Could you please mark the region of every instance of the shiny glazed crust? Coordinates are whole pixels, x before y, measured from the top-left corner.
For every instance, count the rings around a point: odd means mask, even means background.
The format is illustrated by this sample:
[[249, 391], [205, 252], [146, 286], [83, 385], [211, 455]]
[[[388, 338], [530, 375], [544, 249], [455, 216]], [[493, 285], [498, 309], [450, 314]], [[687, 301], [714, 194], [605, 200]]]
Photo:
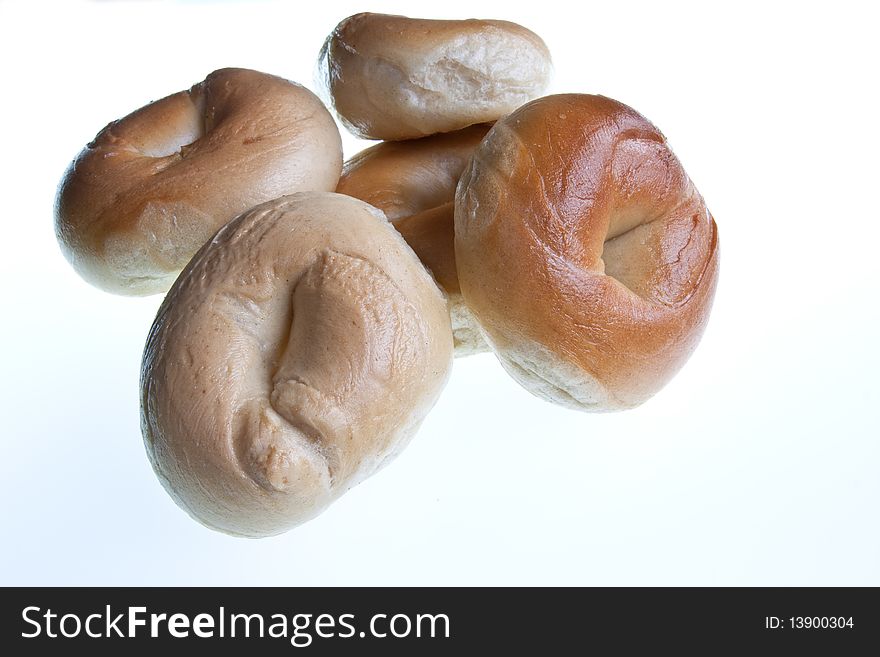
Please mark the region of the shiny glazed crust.
[[616, 410], [639, 405], [660, 389], [680, 368], [696, 346], [708, 319], [718, 275], [718, 237], [716, 225], [704, 202], [659, 131], [641, 115], [621, 103], [599, 96], [571, 94], [545, 97], [529, 103], [497, 123], [477, 149], [458, 186], [454, 221], [457, 271], [463, 297], [505, 368], [528, 390], [551, 401], [582, 410]]

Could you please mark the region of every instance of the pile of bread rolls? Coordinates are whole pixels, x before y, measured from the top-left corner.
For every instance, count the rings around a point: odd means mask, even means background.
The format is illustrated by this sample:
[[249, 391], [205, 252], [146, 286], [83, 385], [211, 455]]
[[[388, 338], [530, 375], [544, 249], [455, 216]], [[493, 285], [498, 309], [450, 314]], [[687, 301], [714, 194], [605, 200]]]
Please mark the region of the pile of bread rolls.
[[320, 83], [341, 122], [360, 138], [385, 140], [343, 163], [340, 134], [326, 106], [302, 85], [247, 69], [219, 69], [188, 90], [158, 100], [105, 127], [72, 162], [58, 189], [55, 216], [56, 233], [65, 256], [84, 280], [113, 293], [136, 295], [168, 292], [149, 334], [141, 368], [141, 419], [147, 453], [159, 479], [178, 504], [204, 525], [230, 534], [255, 537], [278, 534], [322, 512], [334, 499], [387, 463], [404, 447], [440, 395], [455, 356], [492, 350], [512, 377], [533, 394], [574, 409], [602, 411], [632, 408], [656, 393], [691, 355], [707, 322], [718, 275], [718, 237], [714, 219], [658, 129], [634, 110], [607, 97], [579, 94], [543, 96], [553, 71], [548, 48], [536, 34], [514, 23], [491, 20], [424, 20], [360, 13], [341, 22], [327, 38], [319, 58]]

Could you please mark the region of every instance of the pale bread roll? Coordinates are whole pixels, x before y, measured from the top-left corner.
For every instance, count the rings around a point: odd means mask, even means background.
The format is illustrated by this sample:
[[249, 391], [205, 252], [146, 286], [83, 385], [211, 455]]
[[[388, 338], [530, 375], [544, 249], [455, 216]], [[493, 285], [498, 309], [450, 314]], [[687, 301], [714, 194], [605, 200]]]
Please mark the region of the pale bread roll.
[[534, 32], [514, 23], [496, 20], [431, 20], [362, 12], [343, 20], [328, 37], [319, 56], [319, 80], [341, 120], [353, 134], [368, 139], [396, 140], [417, 138], [440, 132], [454, 131], [474, 124], [493, 121], [545, 92], [552, 74], [551, 57], [545, 44]]
[[161, 482], [179, 505], [204, 525], [231, 534], [256, 537], [280, 533], [318, 514], [335, 499], [390, 461], [408, 442], [443, 389], [451, 367], [452, 337], [444, 296], [402, 237], [376, 209], [356, 199], [333, 193], [301, 193], [259, 205], [226, 225], [192, 258], [166, 297], [147, 340], [142, 367], [142, 426], [147, 453]]

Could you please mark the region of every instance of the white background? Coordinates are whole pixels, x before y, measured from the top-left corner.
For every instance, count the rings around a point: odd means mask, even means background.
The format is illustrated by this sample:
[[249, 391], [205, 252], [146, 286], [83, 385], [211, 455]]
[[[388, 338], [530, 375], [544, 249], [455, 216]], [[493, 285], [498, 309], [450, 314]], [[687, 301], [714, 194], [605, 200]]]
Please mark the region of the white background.
[[[0, 2], [2, 272], [0, 430], [0, 584], [223, 584], [286, 585], [365, 584], [880, 585], [878, 352], [878, 139], [877, 16], [868, 15], [870, 3], [551, 2], [355, 2], [326, 0], [312, 3]], [[522, 23], [545, 37], [557, 65], [553, 91], [603, 93], [630, 104], [661, 127], [705, 197], [719, 224], [722, 252], [720, 284], [709, 329], [693, 358], [668, 387], [638, 410], [591, 416], [554, 407], [521, 390], [488, 354], [456, 362], [451, 382], [415, 441], [395, 463], [345, 496], [317, 519], [278, 538], [244, 541], [208, 531], [181, 512], [161, 488], [145, 457], [139, 430], [138, 371], [143, 342], [161, 297], [134, 299], [107, 295], [82, 282], [59, 254], [52, 228], [53, 192], [68, 162], [106, 123], [166, 94], [189, 87], [215, 68], [241, 65], [312, 85], [313, 64], [324, 36], [344, 17], [365, 9], [429, 17], [504, 18]], [[365, 145], [346, 135], [346, 156]]]

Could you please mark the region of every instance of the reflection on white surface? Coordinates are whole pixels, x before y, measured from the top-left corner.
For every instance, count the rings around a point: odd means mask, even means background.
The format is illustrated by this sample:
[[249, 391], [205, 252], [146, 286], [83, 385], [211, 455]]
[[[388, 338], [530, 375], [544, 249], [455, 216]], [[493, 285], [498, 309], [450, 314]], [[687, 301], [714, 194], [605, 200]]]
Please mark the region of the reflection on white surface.
[[[865, 111], [877, 107], [878, 93], [867, 66], [878, 59], [868, 21], [756, 4], [725, 14], [701, 3], [592, 4], [578, 11], [569, 3], [448, 2], [431, 8], [438, 17], [500, 17], [521, 22], [546, 38], [558, 71], [554, 91], [600, 92], [631, 104], [661, 126], [719, 222], [722, 278], [710, 327], [692, 360], [666, 389], [635, 412], [590, 416], [553, 407], [522, 392], [489, 354], [458, 361], [446, 392], [411, 446], [395, 463], [348, 494], [315, 521], [278, 538], [256, 541], [229, 538], [202, 528], [176, 507], [157, 482], [143, 453], [138, 422], [138, 369], [143, 342], [161, 298], [129, 299], [107, 295], [82, 283], [59, 254], [50, 223], [54, 187], [71, 158], [104, 124], [156, 98], [189, 86], [217, 67], [235, 65], [276, 73], [308, 84], [322, 39], [340, 18], [364, 9], [364, 3], [165, 4], [167, 3], [63, 3], [49, 22], [38, 3], [0, 4], [0, 56], [6, 63], [0, 119], [6, 128], [0, 166], [3, 194], [2, 418], [0, 584], [880, 584], [878, 504], [878, 354], [876, 161], [878, 137]], [[412, 12], [411, 2], [370, 2], [371, 11]], [[365, 145], [344, 134], [347, 156]]]

